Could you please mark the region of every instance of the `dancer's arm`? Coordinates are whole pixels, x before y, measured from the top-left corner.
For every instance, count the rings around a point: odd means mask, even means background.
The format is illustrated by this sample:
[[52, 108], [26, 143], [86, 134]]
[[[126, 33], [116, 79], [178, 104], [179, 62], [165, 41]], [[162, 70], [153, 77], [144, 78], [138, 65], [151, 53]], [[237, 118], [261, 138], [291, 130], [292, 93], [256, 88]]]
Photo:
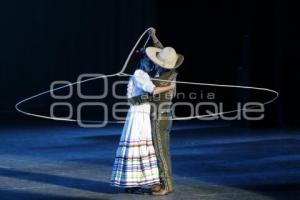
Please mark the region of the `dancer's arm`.
[[150, 33], [154, 46], [160, 48], [164, 48], [162, 44], [159, 40], [156, 35], [156, 29], [152, 27], [150, 30]]
[[173, 90], [175, 86], [171, 84], [172, 85], [167, 86], [157, 87], [155, 87], [153, 91], [153, 95], [159, 94], [165, 92], [170, 91], [168, 90]]
[[139, 69], [135, 71], [133, 77], [134, 77], [133, 80], [137, 87], [138, 87], [145, 91], [153, 94], [153, 95], [165, 92], [171, 90], [173, 90], [175, 86], [174, 84], [170, 84], [169, 86], [164, 86], [156, 87], [152, 82], [148, 74], [142, 70]]

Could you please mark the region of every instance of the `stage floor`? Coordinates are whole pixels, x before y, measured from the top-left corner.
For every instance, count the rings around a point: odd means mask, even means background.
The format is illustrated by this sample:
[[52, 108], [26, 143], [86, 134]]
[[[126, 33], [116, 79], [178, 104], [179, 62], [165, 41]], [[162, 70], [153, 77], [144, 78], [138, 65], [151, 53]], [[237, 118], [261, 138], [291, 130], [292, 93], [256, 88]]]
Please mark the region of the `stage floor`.
[[[300, 199], [300, 131], [292, 130], [287, 131], [279, 130], [251, 130], [221, 125], [205, 125], [202, 121], [197, 124], [179, 124], [175, 122], [171, 137], [171, 147], [175, 192], [159, 199], [199, 199], [203, 200], [222, 199], [232, 200], [257, 199]], [[54, 123], [50, 125], [36, 124], [26, 126], [12, 127], [0, 127], [0, 200], [13, 199], [117, 199], [158, 199], [150, 195], [124, 194], [120, 188], [110, 187], [109, 182], [115, 153], [122, 127], [114, 125], [99, 129], [87, 129], [81, 128], [71, 123]]]

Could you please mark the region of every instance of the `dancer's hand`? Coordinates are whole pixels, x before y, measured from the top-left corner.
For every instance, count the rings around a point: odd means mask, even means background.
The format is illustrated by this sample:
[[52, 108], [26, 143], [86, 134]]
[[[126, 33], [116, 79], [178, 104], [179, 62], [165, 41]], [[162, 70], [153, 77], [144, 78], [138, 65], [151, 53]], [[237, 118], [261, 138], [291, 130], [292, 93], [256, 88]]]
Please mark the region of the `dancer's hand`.
[[148, 32], [149, 34], [149, 36], [151, 36], [153, 42], [155, 47], [162, 48], [163, 48], [163, 46], [159, 40], [156, 35], [156, 29], [152, 27], [150, 27]]
[[170, 90], [170, 94], [172, 94], [172, 97], [175, 97], [176, 93], [176, 85], [175, 84], [171, 84], [171, 88], [173, 89]]
[[171, 83], [169, 87], [170, 87], [170, 90], [174, 90], [176, 87], [176, 85], [172, 83]]
[[155, 37], [156, 35], [156, 29], [152, 27], [150, 27], [149, 33], [151, 37]]

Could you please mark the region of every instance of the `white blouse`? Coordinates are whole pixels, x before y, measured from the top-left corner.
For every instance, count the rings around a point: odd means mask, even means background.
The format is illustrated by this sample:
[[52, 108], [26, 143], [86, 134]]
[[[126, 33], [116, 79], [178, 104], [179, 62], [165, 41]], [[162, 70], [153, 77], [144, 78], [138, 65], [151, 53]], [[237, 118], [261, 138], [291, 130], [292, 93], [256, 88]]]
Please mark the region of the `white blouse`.
[[132, 77], [130, 79], [127, 88], [127, 97], [129, 98], [140, 95], [145, 94], [145, 92], [152, 93], [153, 93], [155, 86], [152, 82], [150, 77], [147, 73], [140, 69], [136, 69]]

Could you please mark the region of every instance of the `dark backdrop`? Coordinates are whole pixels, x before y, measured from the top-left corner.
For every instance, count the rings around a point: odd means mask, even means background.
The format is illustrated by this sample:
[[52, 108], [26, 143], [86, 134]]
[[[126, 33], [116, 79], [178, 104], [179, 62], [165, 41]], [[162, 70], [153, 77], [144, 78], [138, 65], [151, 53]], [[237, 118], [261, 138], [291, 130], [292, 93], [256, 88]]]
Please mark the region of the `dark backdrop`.
[[[1, 120], [21, 115], [13, 111], [13, 106], [18, 100], [49, 88], [50, 83], [54, 80], [75, 80], [80, 73], [101, 73], [110, 74], [118, 71], [138, 36], [149, 26], [156, 26], [158, 36], [164, 44], [174, 46], [178, 51], [185, 55], [185, 62], [180, 71], [179, 80], [202, 82], [249, 85], [274, 89], [280, 92], [280, 99], [268, 106], [265, 120], [255, 124], [276, 127], [294, 127], [299, 125], [298, 114], [299, 110], [297, 89], [299, 58], [298, 17], [297, 6], [290, 2], [281, 0], [267, 1], [257, 1], [253, 0], [235, 1], [210, 0], [198, 1], [154, 1], [149, 0], [113, 1], [86, 1], [82, 0], [64, 1], [29, 1], [13, 0], [0, 3], [0, 22], [1, 26], [0, 41], [0, 78], [1, 100], [0, 104]], [[46, 105], [41, 102], [33, 106], [37, 109], [46, 109]], [[246, 96], [253, 95], [241, 91], [236, 91], [236, 96]], [[223, 101], [233, 101], [225, 95]]]
[[[298, 77], [299, 55], [298, 57], [299, 35], [298, 27], [299, 21], [298, 6], [291, 1], [283, 1], [279, 0], [271, 1], [254, 1], [250, 0], [238, 1], [216, 1], [184, 2], [172, 4], [168, 1], [161, 4], [158, 8], [158, 24], [162, 40], [168, 40], [171, 44], [175, 43], [186, 56], [185, 66], [181, 70], [181, 75], [190, 80], [196, 80], [206, 82], [247, 85], [270, 88], [280, 92], [280, 98], [274, 103], [266, 107], [267, 111], [265, 120], [259, 125], [267, 125], [283, 127], [294, 126], [299, 126], [299, 120], [298, 116], [299, 108], [298, 104], [299, 100], [297, 92], [299, 84], [297, 81]], [[171, 9], [164, 9], [170, 5]]]
[[[0, 2], [0, 22], [1, 26], [0, 39], [0, 87], [1, 93], [0, 110], [2, 119], [13, 119], [21, 114], [14, 112], [14, 105], [17, 101], [48, 89], [53, 80], [67, 80], [73, 83], [81, 73], [96, 73], [111, 74], [119, 71], [132, 46], [141, 33], [148, 27], [154, 24], [156, 15], [155, 8], [155, 1], [148, 0], [142, 1], [138, 0], [122, 1], [75, 0], [65, 1], [55, 0], [29, 1], [14, 0]], [[31, 111], [36, 112], [40, 110], [49, 110], [49, 97], [30, 104]]]

